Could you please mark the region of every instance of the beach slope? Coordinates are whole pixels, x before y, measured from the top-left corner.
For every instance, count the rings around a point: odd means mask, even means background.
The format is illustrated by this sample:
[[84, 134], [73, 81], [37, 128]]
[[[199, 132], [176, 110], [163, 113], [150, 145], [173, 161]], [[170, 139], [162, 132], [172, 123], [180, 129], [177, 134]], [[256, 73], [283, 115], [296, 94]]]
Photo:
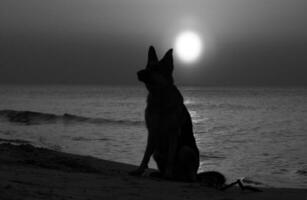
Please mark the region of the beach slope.
[[114, 200], [119, 199], [144, 199], [148, 200], [155, 199], [212, 199], [221, 200], [260, 199], [264, 200], [269, 199], [289, 199], [294, 200], [296, 199], [307, 200], [307, 189], [293, 189], [263, 188], [263, 192], [257, 192], [243, 191], [235, 187], [223, 192], [215, 189], [207, 188], [196, 183], [184, 183], [167, 181], [148, 177], [135, 177], [128, 175], [128, 172], [135, 168], [136, 166], [104, 160], [86, 156], [74, 155], [41, 148], [34, 147], [28, 144], [24, 145], [0, 144], [0, 200], [35, 199], [57, 199], [61, 200], [82, 199], [89, 200], [100, 199], [110, 199]]

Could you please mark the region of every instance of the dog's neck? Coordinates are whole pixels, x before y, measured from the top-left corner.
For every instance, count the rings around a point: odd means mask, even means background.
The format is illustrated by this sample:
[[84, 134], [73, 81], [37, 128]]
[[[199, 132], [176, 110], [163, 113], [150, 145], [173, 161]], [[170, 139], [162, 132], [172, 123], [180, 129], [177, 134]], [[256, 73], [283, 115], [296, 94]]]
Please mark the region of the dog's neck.
[[168, 92], [172, 90], [176, 89], [176, 86], [172, 84], [161, 87], [159, 87], [148, 85], [146, 83], [146, 88], [148, 89], [149, 93], [149, 95], [151, 95], [155, 97], [159, 97], [164, 96]]
[[183, 98], [179, 91], [176, 87], [175, 85], [169, 85], [169, 86], [161, 88], [150, 88], [149, 93], [147, 97], [147, 103], [148, 107], [152, 107], [153, 109], [157, 109], [162, 108], [160, 109], [167, 107], [172, 107], [180, 105], [183, 103]]

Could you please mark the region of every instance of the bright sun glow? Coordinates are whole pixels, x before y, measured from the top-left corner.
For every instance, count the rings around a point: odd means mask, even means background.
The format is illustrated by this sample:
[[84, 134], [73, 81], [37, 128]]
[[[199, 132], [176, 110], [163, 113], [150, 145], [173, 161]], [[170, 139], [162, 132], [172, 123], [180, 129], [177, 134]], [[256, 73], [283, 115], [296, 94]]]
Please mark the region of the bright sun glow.
[[175, 52], [182, 61], [187, 62], [191, 62], [196, 61], [200, 54], [202, 49], [202, 43], [200, 38], [196, 33], [189, 31], [185, 31], [187, 32], [183, 32], [178, 35], [175, 41]]

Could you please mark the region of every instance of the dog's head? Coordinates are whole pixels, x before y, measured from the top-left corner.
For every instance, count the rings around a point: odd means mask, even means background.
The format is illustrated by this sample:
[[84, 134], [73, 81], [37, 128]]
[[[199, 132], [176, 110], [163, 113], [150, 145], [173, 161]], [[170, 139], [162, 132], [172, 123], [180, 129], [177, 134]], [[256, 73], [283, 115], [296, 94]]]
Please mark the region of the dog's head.
[[164, 56], [159, 62], [157, 55], [153, 46], [149, 46], [148, 57], [148, 61], [146, 66], [145, 69], [141, 70], [137, 72], [138, 80], [145, 83], [148, 89], [153, 88], [163, 88], [173, 84], [173, 79], [172, 75], [173, 69], [173, 62], [172, 49], [168, 50]]

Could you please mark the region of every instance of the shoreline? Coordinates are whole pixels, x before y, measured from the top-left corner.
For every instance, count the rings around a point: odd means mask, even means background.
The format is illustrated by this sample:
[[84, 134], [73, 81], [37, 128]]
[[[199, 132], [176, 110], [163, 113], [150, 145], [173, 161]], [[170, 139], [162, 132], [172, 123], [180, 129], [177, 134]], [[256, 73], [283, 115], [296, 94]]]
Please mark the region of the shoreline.
[[219, 191], [215, 189], [202, 186], [198, 183], [186, 183], [169, 181], [152, 178], [147, 176], [141, 177], [135, 177], [128, 175], [128, 172], [137, 167], [135, 166], [91, 157], [59, 152], [43, 148], [34, 147], [28, 144], [22, 145], [14, 145], [5, 143], [0, 145], [0, 199], [6, 200], [25, 199], [110, 199], [193, 199], [216, 199], [220, 200], [233, 199], [292, 199], [290, 200], [301, 199], [306, 200], [307, 196], [307, 189], [269, 188], [261, 188], [262, 192], [242, 191], [237, 187], [233, 187], [225, 191]]

